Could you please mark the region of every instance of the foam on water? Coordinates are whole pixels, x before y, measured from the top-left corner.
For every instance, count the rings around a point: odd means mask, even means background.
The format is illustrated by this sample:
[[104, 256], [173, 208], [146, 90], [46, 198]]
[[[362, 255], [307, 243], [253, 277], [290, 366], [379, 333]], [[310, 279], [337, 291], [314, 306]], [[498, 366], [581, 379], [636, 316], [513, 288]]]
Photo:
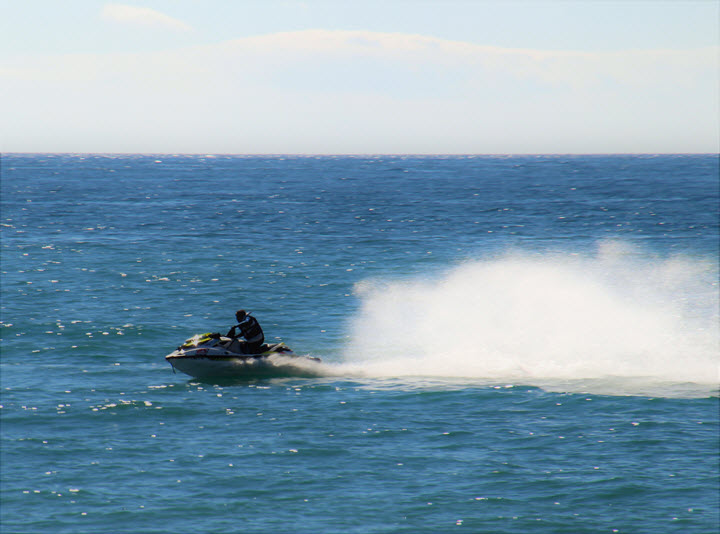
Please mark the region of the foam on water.
[[718, 298], [717, 265], [707, 261], [686, 257], [652, 258], [619, 242], [602, 243], [594, 255], [507, 253], [497, 258], [469, 261], [448, 270], [438, 277], [403, 280], [367, 280], [355, 285], [363, 304], [351, 323], [351, 339], [345, 355], [346, 365], [367, 376], [384, 377], [420, 376], [511, 381], [552, 388], [559, 381], [581, 383], [583, 389], [592, 388], [593, 383], [604, 392], [644, 393], [650, 384], [664, 383], [676, 390], [680, 384], [697, 384], [704, 392], [714, 392], [718, 383]]

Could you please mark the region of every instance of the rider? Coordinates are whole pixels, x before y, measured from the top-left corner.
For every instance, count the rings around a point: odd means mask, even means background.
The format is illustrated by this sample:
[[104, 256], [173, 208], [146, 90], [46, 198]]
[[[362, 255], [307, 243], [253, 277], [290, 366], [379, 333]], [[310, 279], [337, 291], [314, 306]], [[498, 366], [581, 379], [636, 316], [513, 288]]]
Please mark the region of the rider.
[[[252, 354], [257, 354], [261, 352], [261, 347], [264, 342], [264, 335], [261, 327], [256, 319], [250, 315], [244, 310], [238, 310], [235, 315], [238, 323], [229, 330], [227, 337], [233, 338], [233, 345], [235, 345], [235, 341], [239, 337], [244, 337], [246, 341], [243, 353]], [[236, 328], [240, 328], [240, 333], [236, 334]]]

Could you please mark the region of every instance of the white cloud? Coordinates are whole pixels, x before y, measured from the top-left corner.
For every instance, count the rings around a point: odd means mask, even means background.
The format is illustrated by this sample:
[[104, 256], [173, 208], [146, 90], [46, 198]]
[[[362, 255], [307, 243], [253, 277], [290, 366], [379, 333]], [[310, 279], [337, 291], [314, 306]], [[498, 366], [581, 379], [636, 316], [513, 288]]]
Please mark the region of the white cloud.
[[191, 31], [193, 27], [178, 19], [174, 18], [153, 9], [122, 4], [107, 4], [103, 7], [102, 16], [106, 19], [111, 20], [119, 23], [144, 26], [155, 26], [162, 27], [178, 31]]
[[683, 84], [699, 73], [714, 69], [719, 47], [689, 50], [636, 50], [612, 52], [551, 51], [503, 48], [435, 38], [422, 35], [360, 31], [305, 30], [279, 33], [239, 39], [218, 45], [214, 50], [221, 55], [234, 55], [241, 59], [257, 58], [272, 59], [290, 64], [299, 61], [316, 64], [336, 59], [351, 64], [364, 60], [395, 63], [400, 72], [418, 68], [439, 69], [456, 69], [471, 76], [489, 71], [552, 84], [592, 85], [601, 80], [612, 79], [622, 84], [635, 85], [654, 85], [660, 77], [675, 84]]

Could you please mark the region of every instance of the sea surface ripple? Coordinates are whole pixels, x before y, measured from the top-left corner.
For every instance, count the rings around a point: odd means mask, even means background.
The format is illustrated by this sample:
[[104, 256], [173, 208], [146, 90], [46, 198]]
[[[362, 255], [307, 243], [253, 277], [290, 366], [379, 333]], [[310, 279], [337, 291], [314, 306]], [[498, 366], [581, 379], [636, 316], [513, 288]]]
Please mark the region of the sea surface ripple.
[[[500, 533], [658, 532], [707, 533], [720, 530], [718, 360], [718, 158], [714, 155], [518, 156], [295, 156], [6, 154], [0, 159], [2, 275], [0, 386], [0, 531], [10, 533], [322, 532], [381, 533], [495, 532]], [[173, 371], [163, 357], [195, 332], [226, 332], [238, 307], [254, 312], [270, 341], [283, 340], [297, 352], [322, 358], [321, 371], [259, 380], [196, 380]]]

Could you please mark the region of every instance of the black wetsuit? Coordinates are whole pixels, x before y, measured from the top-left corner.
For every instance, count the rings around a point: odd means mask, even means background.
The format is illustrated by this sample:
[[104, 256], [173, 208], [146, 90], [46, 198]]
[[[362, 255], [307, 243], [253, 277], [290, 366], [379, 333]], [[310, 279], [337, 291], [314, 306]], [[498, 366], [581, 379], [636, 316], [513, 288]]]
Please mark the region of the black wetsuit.
[[[227, 337], [235, 338], [241, 336], [245, 338], [246, 342], [244, 352], [248, 354], [256, 354], [261, 352], [261, 347], [264, 342], [264, 334], [257, 320], [253, 317], [247, 314], [244, 319], [238, 324], [232, 327], [228, 333]], [[241, 333], [237, 336], [235, 332], [238, 327]]]

